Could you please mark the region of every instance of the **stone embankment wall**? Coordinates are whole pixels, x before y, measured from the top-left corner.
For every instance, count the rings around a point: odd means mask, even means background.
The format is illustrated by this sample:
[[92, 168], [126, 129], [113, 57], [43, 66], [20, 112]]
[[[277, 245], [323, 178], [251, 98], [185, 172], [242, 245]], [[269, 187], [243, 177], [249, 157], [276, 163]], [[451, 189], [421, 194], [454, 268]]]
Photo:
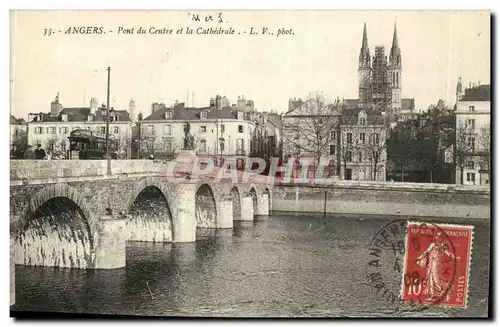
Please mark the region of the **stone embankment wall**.
[[353, 214], [384, 215], [399, 215], [429, 217], [448, 217], [486, 219], [490, 218], [491, 209], [490, 189], [486, 187], [440, 184], [376, 182], [338, 181], [326, 186], [294, 185], [276, 185], [273, 190], [272, 211], [293, 212], [324, 213], [325, 208], [325, 191], [326, 193], [326, 213]]

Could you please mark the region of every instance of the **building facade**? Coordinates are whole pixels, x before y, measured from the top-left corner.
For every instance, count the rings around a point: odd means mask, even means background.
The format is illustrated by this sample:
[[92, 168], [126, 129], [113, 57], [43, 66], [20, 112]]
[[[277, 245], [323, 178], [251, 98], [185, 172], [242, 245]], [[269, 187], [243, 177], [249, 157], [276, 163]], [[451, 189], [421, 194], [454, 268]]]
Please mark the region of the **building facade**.
[[462, 83], [460, 79], [457, 86], [458, 101], [456, 107], [456, 132], [455, 149], [456, 183], [470, 185], [490, 185], [491, 175], [491, 133], [490, 112], [491, 102], [490, 85], [475, 85], [471, 84], [462, 92]]
[[173, 157], [185, 148], [185, 126], [189, 123], [190, 128], [189, 133], [194, 139], [194, 145], [197, 155], [203, 157], [210, 157], [220, 162], [229, 158], [234, 159], [241, 166], [245, 163], [250, 151], [251, 138], [256, 124], [250, 118], [249, 113], [239, 109], [236, 105], [228, 106], [226, 101], [211, 101], [211, 106], [198, 108], [194, 107], [186, 107], [184, 103], [178, 103], [170, 107], [163, 107], [139, 122], [139, 139], [141, 156], [148, 156], [153, 153], [155, 157]]
[[340, 173], [343, 179], [350, 180], [367, 180], [386, 181], [387, 151], [387, 129], [385, 125], [385, 117], [378, 111], [367, 109], [360, 109], [358, 110], [344, 110], [341, 116], [340, 133], [337, 132], [334, 138], [337, 142], [335, 151], [339, 151]]
[[[68, 137], [73, 130], [82, 129], [100, 133], [105, 135], [106, 131], [107, 110], [103, 104], [100, 108], [96, 98], [91, 99], [89, 107], [69, 107], [65, 108], [59, 101], [59, 94], [51, 104], [51, 108], [49, 113], [42, 112], [29, 114], [28, 123], [28, 144], [33, 146], [40, 145], [48, 153], [52, 153], [54, 158], [66, 158], [70, 146]], [[112, 107], [109, 111], [110, 118], [109, 129], [109, 133], [118, 140], [118, 152], [117, 154], [119, 158], [130, 158], [130, 152], [132, 136], [132, 127], [133, 123], [130, 118], [129, 112], [135, 112], [135, 102], [131, 100], [129, 106], [129, 111], [125, 110], [116, 110]]]
[[24, 150], [28, 146], [27, 139], [27, 125], [23, 118], [15, 118], [12, 114], [10, 117], [10, 137], [11, 145], [15, 145], [15, 146]]
[[329, 177], [333, 179], [358, 180], [385, 180], [387, 155], [386, 148], [386, 133], [385, 118], [380, 112], [368, 109], [346, 109], [346, 102], [337, 98], [329, 107], [316, 115], [301, 107], [301, 100], [293, 99], [289, 101], [289, 110], [283, 117], [283, 153], [285, 160], [293, 157], [296, 161], [296, 170], [301, 171], [300, 161], [308, 160], [310, 169], [307, 174], [310, 178], [317, 173], [321, 173], [316, 166], [319, 161], [323, 168], [323, 177]]

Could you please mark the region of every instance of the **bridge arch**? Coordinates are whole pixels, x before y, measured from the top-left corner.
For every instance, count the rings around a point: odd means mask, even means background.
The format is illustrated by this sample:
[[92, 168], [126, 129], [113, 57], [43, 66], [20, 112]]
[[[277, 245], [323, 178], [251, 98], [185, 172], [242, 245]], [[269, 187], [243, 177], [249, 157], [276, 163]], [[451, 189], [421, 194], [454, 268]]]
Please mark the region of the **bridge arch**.
[[98, 237], [97, 218], [90, 211], [86, 202], [74, 188], [65, 184], [52, 184], [45, 187], [34, 195], [29, 202], [29, 207], [22, 218], [15, 242], [16, 251], [16, 264], [43, 266], [53, 266], [73, 268], [88, 268], [94, 266], [94, 252]]
[[217, 201], [216, 197], [212, 188], [209, 184], [205, 183], [198, 186], [195, 197], [195, 210], [197, 226], [199, 228], [217, 228], [217, 215], [218, 211], [217, 206]]
[[126, 219], [125, 236], [128, 241], [153, 242], [173, 242], [173, 225], [170, 196], [166, 186], [156, 179], [150, 177], [146, 177], [137, 184], [126, 206]]

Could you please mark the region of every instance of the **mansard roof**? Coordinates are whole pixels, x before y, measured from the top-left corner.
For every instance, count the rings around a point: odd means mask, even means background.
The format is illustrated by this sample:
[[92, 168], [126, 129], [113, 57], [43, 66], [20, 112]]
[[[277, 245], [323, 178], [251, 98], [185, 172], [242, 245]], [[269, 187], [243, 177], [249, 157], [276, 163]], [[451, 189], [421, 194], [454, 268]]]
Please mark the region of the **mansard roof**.
[[[50, 113], [30, 113], [30, 115], [41, 115], [43, 120], [38, 120], [38, 117], [36, 117], [30, 122], [57, 122], [62, 121], [62, 115], [66, 113], [68, 122], [82, 122], [89, 121], [88, 118], [90, 111], [90, 107], [68, 107], [61, 110], [57, 116], [51, 116]], [[126, 110], [116, 110], [112, 108], [110, 110], [110, 117], [116, 116], [120, 117], [119, 121], [131, 121], [129, 114]], [[97, 108], [94, 116], [92, 121], [102, 122], [106, 122], [106, 117], [103, 113], [107, 109], [100, 107], [102, 108]]]
[[[227, 119], [238, 119], [238, 109], [235, 107], [224, 107], [220, 109], [213, 107], [185, 107], [183, 102], [177, 105], [172, 107], [165, 107], [158, 110], [154, 112], [149, 116], [141, 121], [150, 121], [165, 120], [165, 112], [173, 112], [172, 118], [169, 118], [169, 120], [201, 120], [201, 111], [207, 111], [207, 120], [214, 120], [218, 118]], [[248, 113], [244, 113], [246, 120], [248, 117]]]
[[367, 120], [365, 125], [385, 125], [385, 117], [379, 112], [375, 110], [371, 109], [367, 109], [355, 108], [357, 109], [343, 110], [341, 117], [342, 125], [356, 125], [358, 122], [358, 117], [361, 112], [366, 113]]

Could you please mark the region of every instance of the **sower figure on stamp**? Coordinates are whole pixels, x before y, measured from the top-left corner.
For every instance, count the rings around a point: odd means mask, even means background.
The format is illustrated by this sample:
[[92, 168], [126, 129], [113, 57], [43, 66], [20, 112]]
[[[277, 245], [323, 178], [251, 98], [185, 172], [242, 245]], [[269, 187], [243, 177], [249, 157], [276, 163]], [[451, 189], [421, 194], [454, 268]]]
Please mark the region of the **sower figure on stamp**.
[[444, 253], [448, 258], [457, 260], [461, 258], [448, 251], [448, 245], [443, 240], [441, 231], [437, 231], [434, 235], [434, 240], [422, 254], [416, 259], [416, 263], [422, 267], [426, 267], [426, 275], [424, 280], [427, 294], [429, 295], [429, 300], [434, 300], [442, 297], [447, 290], [444, 285], [448, 283], [441, 275], [440, 267], [441, 265], [441, 257]]

